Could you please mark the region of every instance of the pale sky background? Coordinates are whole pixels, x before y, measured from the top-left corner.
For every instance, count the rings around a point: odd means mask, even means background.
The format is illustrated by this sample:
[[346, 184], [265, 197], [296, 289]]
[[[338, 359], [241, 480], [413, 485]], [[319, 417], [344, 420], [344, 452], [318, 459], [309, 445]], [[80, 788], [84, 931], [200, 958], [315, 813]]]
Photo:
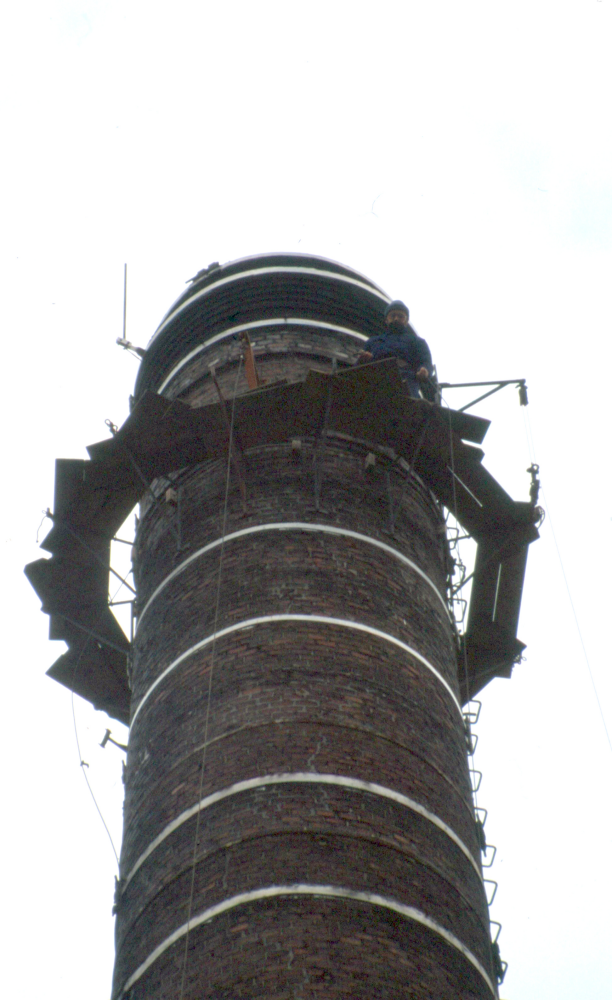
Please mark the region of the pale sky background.
[[[477, 801], [489, 810], [488, 837], [499, 848], [492, 875], [500, 884], [491, 915], [504, 924], [499, 946], [510, 967], [500, 995], [505, 1000], [605, 1000], [610, 997], [612, 756], [563, 580], [550, 524], [555, 530], [601, 705], [611, 733], [610, 579], [612, 530], [609, 405], [612, 212], [612, 0], [509, 0], [378, 3], [173, 3], [35, 0], [5, 12], [0, 47], [4, 150], [1, 163], [5, 387], [2, 543], [4, 639], [3, 784], [3, 995], [15, 1000], [108, 1000], [113, 959], [113, 853], [80, 773], [69, 693], [44, 675], [64, 646], [47, 640], [48, 621], [21, 568], [41, 554], [35, 543], [42, 510], [53, 503], [54, 457], [86, 457], [85, 446], [108, 435], [103, 420], [124, 421], [138, 363], [114, 344], [121, 333], [123, 262], [129, 262], [128, 337], [144, 347], [187, 279], [207, 264], [271, 250], [302, 251], [339, 259], [407, 301], [415, 327], [430, 343], [442, 379], [452, 381], [526, 377], [530, 389], [529, 417], [549, 515], [530, 554], [519, 635], [529, 648], [512, 681], [495, 680], [484, 693], [476, 763], [484, 775]], [[516, 390], [509, 388], [475, 410], [495, 420], [485, 443], [485, 464], [516, 499], [528, 499], [530, 454]], [[76, 698], [75, 711], [88, 775], [118, 848], [121, 834], [121, 752], [97, 747], [108, 725], [119, 740], [127, 731]]]

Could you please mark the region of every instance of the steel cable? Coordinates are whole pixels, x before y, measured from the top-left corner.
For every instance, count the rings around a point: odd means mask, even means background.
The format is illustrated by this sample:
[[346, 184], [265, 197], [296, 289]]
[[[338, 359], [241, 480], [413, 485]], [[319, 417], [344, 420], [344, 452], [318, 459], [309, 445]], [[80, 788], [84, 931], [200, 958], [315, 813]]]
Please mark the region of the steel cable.
[[204, 733], [203, 749], [200, 764], [200, 778], [192, 860], [187, 926], [183, 956], [179, 1000], [183, 1000], [188, 961], [188, 951], [193, 905], [201, 810], [200, 806], [203, 797], [203, 793], [210, 713], [219, 611], [225, 537], [226, 533], [229, 491], [230, 486], [236, 393], [242, 362], [242, 357], [238, 365], [233, 393], [228, 440], [228, 449], [220, 551], [218, 568], [212, 645]]

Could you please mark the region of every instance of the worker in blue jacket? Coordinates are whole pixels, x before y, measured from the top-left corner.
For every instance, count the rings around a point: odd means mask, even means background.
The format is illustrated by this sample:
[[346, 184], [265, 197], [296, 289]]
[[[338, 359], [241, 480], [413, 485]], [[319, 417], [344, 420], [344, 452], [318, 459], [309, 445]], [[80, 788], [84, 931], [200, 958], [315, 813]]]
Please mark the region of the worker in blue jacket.
[[385, 329], [379, 334], [368, 339], [357, 359], [357, 364], [393, 357], [398, 360], [402, 380], [411, 398], [420, 398], [419, 390], [421, 384], [428, 382], [433, 368], [431, 355], [427, 342], [416, 334], [409, 323], [409, 310], [401, 300], [394, 300], [388, 304], [385, 310]]

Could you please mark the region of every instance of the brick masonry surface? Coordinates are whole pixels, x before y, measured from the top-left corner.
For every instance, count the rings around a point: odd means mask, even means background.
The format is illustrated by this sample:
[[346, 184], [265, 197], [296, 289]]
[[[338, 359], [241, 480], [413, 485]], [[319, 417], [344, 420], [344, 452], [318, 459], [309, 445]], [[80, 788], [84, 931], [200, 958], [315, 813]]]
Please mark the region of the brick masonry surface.
[[[218, 802], [208, 807], [204, 823], [200, 823], [198, 863], [223, 845], [223, 827], [230, 816], [233, 833], [231, 851], [238, 845], [263, 837], [279, 838], [288, 833], [301, 833], [307, 830], [321, 839], [333, 835], [350, 843], [359, 841], [365, 847], [379, 843], [395, 850], [408, 860], [415, 856], [425, 865], [447, 881], [468, 904], [479, 895], [478, 875], [463, 852], [444, 832], [416, 812], [407, 812], [405, 806], [376, 794], [339, 785], [317, 784], [315, 772], [312, 783], [291, 782], [246, 790], [232, 797], [231, 801]], [[164, 871], [164, 884], [173, 881], [176, 871], [185, 870], [192, 863], [197, 816], [192, 816], [177, 833], [168, 837], [141, 866], [129, 883], [124, 895], [125, 910], [133, 916], [144, 912], [159, 888], [159, 869]], [[117, 934], [125, 935], [125, 922], [121, 917]]]
[[[303, 378], [311, 368], [329, 372], [346, 367], [355, 361], [363, 342], [349, 335], [328, 332], [316, 327], [282, 328], [271, 326], [249, 331], [260, 379], [268, 385], [280, 380], [296, 381]], [[236, 335], [206, 347], [178, 371], [163, 391], [167, 396], [198, 405], [218, 401], [218, 394], [210, 376], [210, 365], [214, 367], [224, 395], [247, 390], [246, 377], [241, 363], [242, 347]]]
[[[322, 899], [288, 898], [253, 903], [225, 914], [191, 933], [184, 996], [214, 998], [218, 1000], [286, 1000], [293, 997], [331, 1000], [489, 1000], [492, 994], [474, 968], [453, 948], [429, 930], [382, 909], [358, 902]], [[130, 991], [129, 1000], [160, 1000], [180, 995], [185, 942], [181, 940], [167, 952]]]
[[[254, 532], [199, 556], [162, 588], [145, 612], [136, 634], [132, 671], [133, 714], [142, 703], [130, 732], [121, 870], [124, 881], [154, 839], [183, 812], [204, 797], [239, 782], [282, 773], [343, 776], [377, 784], [415, 800], [452, 828], [475, 859], [478, 853], [462, 719], [451, 694], [421, 660], [378, 635], [317, 621], [271, 621], [233, 631], [189, 655], [156, 685], [166, 667], [213, 633], [257, 617], [286, 614], [327, 616], [379, 629], [419, 652], [458, 695], [456, 637], [442, 602], [423, 578], [391, 554], [356, 538], [295, 529]], [[377, 894], [417, 909], [460, 939], [491, 976], [488, 912], [481, 880], [464, 852], [443, 830], [406, 806], [365, 789], [315, 782], [269, 784], [228, 795], [174, 829], [138, 868], [119, 901], [114, 997], [147, 956], [190, 918], [238, 894], [275, 885], [318, 884]], [[290, 896], [244, 903], [197, 928], [166, 950], [133, 986], [129, 1000], [178, 998], [184, 972], [184, 1000], [293, 997], [426, 998], [456, 1000], [491, 996], [488, 985], [461, 952], [432, 931], [382, 907], [356, 900]], [[158, 586], [199, 548], [242, 529], [281, 521], [346, 528], [387, 544], [414, 562], [445, 597], [449, 563], [442, 513], [422, 483], [380, 452], [373, 470], [365, 470], [366, 444], [336, 436], [262, 448], [245, 453], [246, 514], [232, 474], [225, 508], [227, 463], [220, 460], [177, 472], [172, 478], [179, 505], [163, 503], [167, 482], [153, 484], [160, 501], [143, 503], [134, 554], [140, 613]], [[252, 337], [266, 379], [301, 378], [313, 364], [325, 370], [351, 362], [360, 346], [350, 338], [274, 329]], [[239, 344], [227, 340], [202, 352], [175, 376], [165, 392], [197, 406], [216, 399], [207, 364], [215, 360], [225, 395], [236, 383]]]

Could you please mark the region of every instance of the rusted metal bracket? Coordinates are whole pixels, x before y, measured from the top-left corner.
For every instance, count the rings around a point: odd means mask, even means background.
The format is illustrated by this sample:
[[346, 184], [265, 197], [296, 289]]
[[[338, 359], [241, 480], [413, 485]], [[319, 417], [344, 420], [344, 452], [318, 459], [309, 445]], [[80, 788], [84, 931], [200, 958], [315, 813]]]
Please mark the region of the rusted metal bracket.
[[250, 390], [258, 388], [265, 383], [260, 379], [253, 350], [247, 330], [239, 333], [239, 338], [243, 346], [243, 354], [247, 383]]
[[226, 428], [228, 437], [228, 446], [231, 460], [238, 483], [243, 507], [243, 513], [247, 514], [247, 498], [243, 464], [241, 455], [236, 448], [231, 420], [227, 408], [227, 402], [224, 397], [213, 366], [209, 366], [211, 378], [216, 389], [221, 405], [221, 410]]

